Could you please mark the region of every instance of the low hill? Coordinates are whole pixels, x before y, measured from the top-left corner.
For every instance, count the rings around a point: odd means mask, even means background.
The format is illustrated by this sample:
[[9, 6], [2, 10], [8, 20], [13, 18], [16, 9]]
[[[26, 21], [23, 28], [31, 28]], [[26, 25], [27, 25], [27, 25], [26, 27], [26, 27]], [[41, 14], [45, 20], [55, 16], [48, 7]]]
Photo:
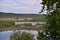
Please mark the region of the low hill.
[[37, 14], [19, 14], [15, 13], [17, 14], [13, 13], [8, 13], [0, 12], [0, 17], [17, 17], [28, 18], [29, 17], [34, 18], [41, 17], [39, 18], [45, 17], [45, 16]]

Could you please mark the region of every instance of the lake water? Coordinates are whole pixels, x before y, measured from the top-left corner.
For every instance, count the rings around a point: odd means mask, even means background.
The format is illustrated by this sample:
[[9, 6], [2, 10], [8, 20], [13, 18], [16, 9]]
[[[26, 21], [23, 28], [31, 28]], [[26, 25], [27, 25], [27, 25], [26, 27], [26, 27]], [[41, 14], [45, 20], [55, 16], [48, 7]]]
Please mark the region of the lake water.
[[46, 24], [46, 22], [15, 22], [15, 25], [24, 24], [30, 24], [34, 25], [39, 24]]
[[[9, 31], [1, 31], [0, 34], [0, 40], [9, 40], [11, 34], [15, 31], [16, 31], [18, 30], [11, 30]], [[34, 35], [35, 35], [34, 38], [34, 40], [37, 40], [37, 36], [38, 32], [35, 30], [20, 30], [18, 31], [25, 32], [30, 33]]]

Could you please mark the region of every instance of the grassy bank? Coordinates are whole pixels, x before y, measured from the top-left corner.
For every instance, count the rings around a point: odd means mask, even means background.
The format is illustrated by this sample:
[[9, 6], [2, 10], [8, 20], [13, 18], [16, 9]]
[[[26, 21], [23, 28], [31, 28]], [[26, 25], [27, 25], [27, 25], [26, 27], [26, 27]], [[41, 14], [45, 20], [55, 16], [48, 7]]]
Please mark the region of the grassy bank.
[[26, 30], [24, 29], [29, 30], [39, 30], [43, 29], [44, 25], [35, 24], [37, 25], [27, 24], [17, 25], [16, 26], [14, 22], [16, 21], [4, 21], [0, 20], [0, 30], [14, 30], [19, 29], [17, 30], [21, 29], [19, 30]]

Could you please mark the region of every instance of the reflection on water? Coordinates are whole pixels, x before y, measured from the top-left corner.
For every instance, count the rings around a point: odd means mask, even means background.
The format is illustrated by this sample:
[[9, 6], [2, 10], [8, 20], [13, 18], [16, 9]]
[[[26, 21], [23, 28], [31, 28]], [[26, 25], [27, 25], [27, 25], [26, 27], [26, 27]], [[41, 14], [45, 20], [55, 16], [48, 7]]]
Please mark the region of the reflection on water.
[[[10, 35], [15, 31], [17, 31], [19, 30], [10, 30], [12, 31], [4, 31], [0, 32], [0, 40], [9, 40]], [[24, 32], [30, 33], [36, 36], [33, 37], [35, 38], [33, 39], [37, 40], [37, 36], [38, 32], [35, 30], [20, 30], [19, 31]]]
[[10, 35], [12, 34], [12, 31], [3, 31], [1, 32], [0, 33], [0, 40], [8, 40]]

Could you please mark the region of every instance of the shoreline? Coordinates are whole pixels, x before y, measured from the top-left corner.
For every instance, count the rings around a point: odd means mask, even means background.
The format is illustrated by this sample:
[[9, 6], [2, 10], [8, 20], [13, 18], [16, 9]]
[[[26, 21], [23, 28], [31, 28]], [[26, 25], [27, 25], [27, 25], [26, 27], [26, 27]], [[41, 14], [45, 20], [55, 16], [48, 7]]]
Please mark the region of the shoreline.
[[34, 30], [38, 31], [38, 29], [0, 29], [0, 31], [5, 31], [16, 30]]

